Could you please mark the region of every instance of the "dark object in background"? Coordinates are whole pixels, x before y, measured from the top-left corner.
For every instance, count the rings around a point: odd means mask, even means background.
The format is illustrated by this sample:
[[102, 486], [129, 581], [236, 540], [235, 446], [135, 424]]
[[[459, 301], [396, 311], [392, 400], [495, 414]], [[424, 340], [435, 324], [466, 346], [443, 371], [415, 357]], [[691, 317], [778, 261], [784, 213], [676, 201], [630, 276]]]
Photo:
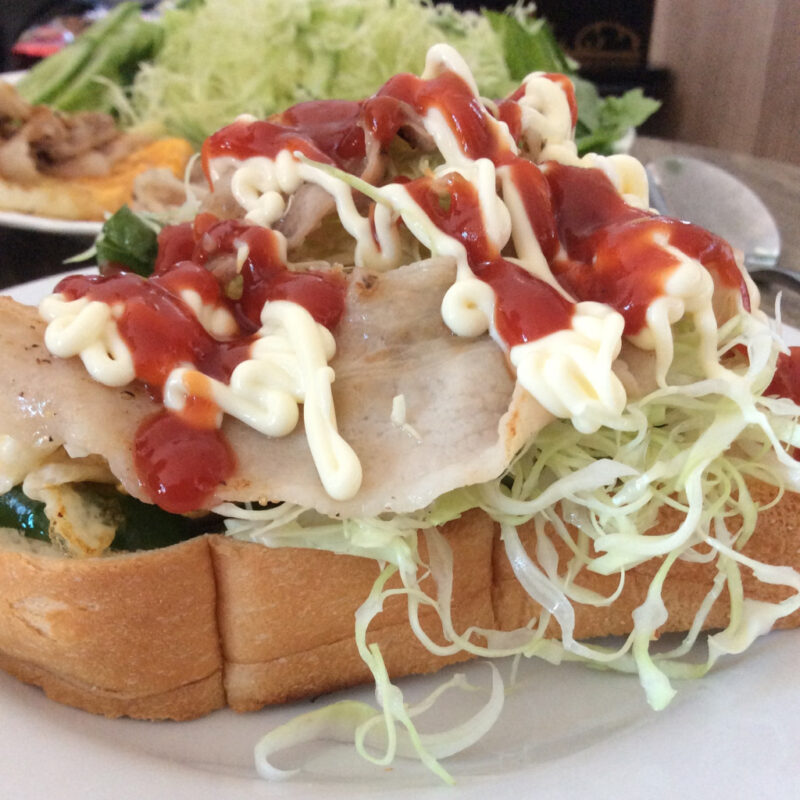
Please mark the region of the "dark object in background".
[[0, 14], [0, 71], [16, 70], [29, 66], [30, 60], [12, 54], [12, 48], [21, 35], [32, 26], [46, 23], [59, 15], [84, 15], [98, 4], [92, 0], [4, 0]]
[[65, 235], [24, 230], [0, 226], [0, 291], [10, 286], [77, 268], [80, 266], [63, 263], [89, 248], [93, 243], [93, 237]]
[[627, 0], [594, 0], [590, 2], [565, 2], [561, 0], [536, 0], [537, 13], [549, 21], [561, 46], [587, 70], [600, 70], [604, 67], [638, 69], [646, 67], [655, 0], [631, 2]]
[[[662, 102], [662, 110], [657, 112], [638, 128], [641, 134], [659, 135], [662, 128], [663, 109], [670, 91], [670, 76], [668, 70], [649, 68], [647, 61], [655, 4], [654, 0], [535, 0], [536, 15], [546, 19], [562, 49], [579, 63], [579, 74], [594, 83], [602, 97], [622, 94], [640, 86], [646, 95]], [[454, 0], [453, 5], [462, 10], [485, 8], [504, 10], [512, 0]]]
[[[536, 0], [537, 13], [547, 19], [563, 49], [580, 64], [579, 74], [595, 84], [601, 96], [618, 95], [632, 88], [641, 87], [646, 95], [666, 103], [670, 90], [669, 71], [648, 67], [648, 53], [656, 0], [593, 0], [589, 2], [561, 0]], [[657, 112], [639, 128], [641, 134], [659, 135], [662, 113]]]
[[89, 15], [60, 15], [46, 23], [27, 28], [16, 41], [11, 50], [11, 59], [14, 66], [23, 69], [33, 65], [39, 60], [54, 54], [73, 42], [76, 36], [92, 23]]

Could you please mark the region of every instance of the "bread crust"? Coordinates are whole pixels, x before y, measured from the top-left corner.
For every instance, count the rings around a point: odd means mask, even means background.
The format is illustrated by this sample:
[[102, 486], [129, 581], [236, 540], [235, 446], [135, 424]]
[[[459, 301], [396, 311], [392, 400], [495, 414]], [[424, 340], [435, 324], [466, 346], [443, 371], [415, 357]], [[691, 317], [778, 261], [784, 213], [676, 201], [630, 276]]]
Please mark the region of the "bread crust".
[[[151, 719], [193, 719], [224, 705], [241, 712], [356, 685], [371, 679], [353, 641], [354, 613], [368, 595], [379, 569], [371, 559], [296, 548], [273, 549], [212, 534], [161, 550], [80, 560], [0, 548], [0, 667], [24, 681], [41, 686], [53, 699], [97, 714]], [[540, 611], [514, 578], [495, 524], [481, 511], [471, 511], [441, 529], [454, 552], [453, 620], [457, 631], [475, 625], [510, 630], [524, 625]], [[469, 657], [462, 653], [445, 658], [434, 656], [419, 643], [408, 625], [405, 600], [395, 595], [371, 624], [369, 640], [379, 643], [391, 677], [430, 672]], [[800, 568], [800, 540], [796, 521], [800, 512], [800, 495], [787, 493], [778, 505], [763, 512], [745, 553], [765, 562]], [[640, 604], [659, 561], [650, 561], [628, 572], [621, 597], [609, 608], [576, 607], [576, 636], [581, 639], [629, 632], [633, 608]], [[662, 593], [671, 616], [662, 631], [687, 630], [713, 579], [713, 566], [678, 561], [670, 574]], [[745, 595], [757, 599], [779, 601], [789, 592], [759, 582], [743, 570]], [[731, 606], [724, 591], [712, 608], [706, 627], [717, 628], [727, 624]], [[587, 574], [580, 583], [608, 595], [616, 588], [617, 578]], [[674, 511], [665, 511], [652, 533], [669, 530], [677, 521]], [[436, 640], [435, 616], [425, 608], [421, 614], [422, 626]], [[767, 502], [775, 490], [761, 484], [751, 487], [756, 501]], [[529, 547], [533, 539], [532, 525], [520, 526], [521, 539]], [[781, 621], [779, 627], [800, 626], [799, 611]], [[422, 584], [432, 592], [430, 576]]]
[[[276, 550], [223, 537], [213, 537], [211, 541], [219, 594], [218, 617], [225, 664], [225, 690], [228, 704], [237, 711], [253, 710], [263, 706], [327, 692], [368, 681], [371, 675], [358, 653], [353, 636], [355, 612], [368, 595], [381, 569], [372, 559], [339, 556], [326, 551], [282, 549]], [[495, 623], [491, 597], [494, 524], [487, 516], [474, 510], [443, 529], [454, 554], [453, 618], [456, 629], [462, 630], [473, 624], [492, 627]], [[391, 676], [432, 672], [448, 664], [468, 659], [463, 653], [444, 658], [432, 655], [416, 638], [409, 627], [405, 600], [399, 596], [388, 598], [382, 611], [370, 625], [368, 642], [378, 642]], [[436, 637], [436, 613], [424, 607], [419, 614], [424, 630], [442, 645], [441, 631]], [[430, 577], [420, 583], [429, 592], [434, 591]], [[395, 575], [388, 587], [401, 585]], [[425, 541], [420, 539], [421, 554], [425, 558]]]
[[223, 666], [216, 620], [216, 588], [207, 537], [200, 537], [167, 549], [92, 559], [69, 559], [28, 552], [4, 551], [0, 556], [0, 666], [25, 681], [39, 685], [55, 700], [108, 716], [189, 719], [206, 713], [224, 704], [222, 681]]

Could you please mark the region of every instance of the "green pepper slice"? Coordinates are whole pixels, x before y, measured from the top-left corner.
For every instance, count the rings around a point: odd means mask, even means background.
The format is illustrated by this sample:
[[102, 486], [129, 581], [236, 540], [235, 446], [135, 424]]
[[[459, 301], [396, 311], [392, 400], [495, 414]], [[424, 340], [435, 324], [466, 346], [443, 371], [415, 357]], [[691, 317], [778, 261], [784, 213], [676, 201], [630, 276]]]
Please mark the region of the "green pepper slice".
[[[222, 529], [221, 518], [211, 513], [195, 519], [169, 513], [158, 507], [117, 492], [113, 487], [101, 484], [84, 483], [74, 485], [88, 503], [101, 506], [110, 519], [118, 521], [115, 537], [111, 545], [111, 550], [122, 551], [151, 550], [169, 546], [208, 532], [217, 532]], [[44, 512], [44, 504], [26, 497], [20, 485], [0, 496], [0, 527], [16, 528], [28, 538], [49, 541], [50, 524]]]
[[20, 485], [0, 496], [0, 527], [18, 529], [28, 538], [49, 541], [49, 522], [44, 512], [44, 504], [30, 499], [23, 492]]

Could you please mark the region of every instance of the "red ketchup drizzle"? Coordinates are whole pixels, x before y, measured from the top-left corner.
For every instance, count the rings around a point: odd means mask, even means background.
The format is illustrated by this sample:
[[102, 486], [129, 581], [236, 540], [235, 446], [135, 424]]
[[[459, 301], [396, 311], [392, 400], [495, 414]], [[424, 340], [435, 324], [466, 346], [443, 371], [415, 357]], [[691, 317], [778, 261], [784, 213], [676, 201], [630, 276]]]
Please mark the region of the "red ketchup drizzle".
[[[160, 237], [156, 273], [148, 280], [127, 272], [101, 276], [71, 276], [61, 281], [55, 289], [71, 300], [83, 297], [111, 304], [125, 305], [117, 320], [118, 332], [131, 352], [137, 378], [143, 381], [156, 399], [161, 397], [165, 381], [173, 368], [190, 364], [207, 376], [227, 383], [234, 368], [248, 357], [255, 332], [260, 326], [260, 309], [267, 300], [288, 299], [305, 307], [319, 323], [333, 329], [344, 311], [345, 282], [339, 274], [291, 273], [280, 260], [273, 232], [236, 221], [219, 221], [206, 213], [191, 223], [163, 228]], [[197, 376], [191, 382], [185, 410], [178, 414], [165, 410], [145, 420], [137, 431], [134, 444], [134, 461], [140, 481], [154, 502], [174, 514], [198, 509], [236, 469], [236, 459], [222, 432], [216, 429], [218, 410], [211, 397], [207, 378]], [[204, 303], [229, 310], [239, 325], [235, 334], [223, 342], [208, 334], [179, 295], [184, 290], [196, 291]], [[249, 248], [241, 273], [245, 287], [240, 301], [227, 298], [212, 269], [218, 260], [232, 260], [243, 243]]]
[[[174, 291], [178, 287], [166, 288], [158, 277], [146, 280], [129, 272], [106, 276], [73, 276], [62, 280], [55, 289], [71, 300], [84, 297], [109, 304], [125, 303], [125, 310], [117, 322], [119, 332], [131, 352], [137, 377], [145, 383], [156, 398], [160, 398], [161, 389], [170, 371], [176, 366], [187, 362], [208, 370], [215, 350], [219, 344], [203, 328]], [[206, 271], [188, 262], [180, 262], [182, 277], [181, 288], [194, 288], [189, 274], [193, 268], [209, 275]], [[228, 377], [215, 370], [209, 370], [214, 378], [224, 379]]]
[[777, 359], [776, 371], [770, 384], [765, 391], [764, 395], [772, 395], [787, 398], [800, 405], [800, 347], [792, 347], [789, 354], [781, 353]]
[[709, 270], [719, 285], [739, 291], [745, 308], [750, 309], [749, 295], [743, 276], [736, 263], [730, 246], [720, 238], [697, 226], [669, 218], [654, 215], [626, 204], [602, 171], [550, 163], [545, 173], [550, 189], [559, 238], [569, 258], [552, 260], [551, 265], [554, 273], [565, 288], [579, 300], [594, 300], [608, 304], [624, 316], [626, 334], [636, 334], [644, 328], [647, 309], [652, 301], [663, 294], [666, 282], [676, 266], [676, 259], [655, 241], [659, 235], [672, 245], [698, 261]]
[[[468, 262], [474, 274], [492, 287], [496, 296], [494, 325], [498, 333], [509, 348], [569, 327], [575, 307], [554, 289], [519, 266], [502, 258], [487, 237], [475, 188], [459, 174], [453, 173], [435, 183], [426, 177], [407, 183], [408, 192], [441, 231], [461, 241], [467, 252]], [[549, 189], [538, 168], [532, 163], [514, 156], [480, 101], [473, 94], [466, 82], [454, 72], [447, 71], [429, 81], [410, 75], [399, 75], [389, 80], [373, 99], [364, 103], [368, 127], [384, 145], [394, 136], [405, 118], [403, 108], [410, 107], [418, 116], [438, 108], [458, 138], [461, 151], [470, 159], [487, 158], [500, 165], [508, 165], [546, 257], [554, 255], [558, 245], [549, 200]], [[514, 139], [519, 135], [521, 114], [513, 96], [499, 106], [499, 118], [507, 123]], [[400, 110], [384, 101], [390, 97], [402, 104]]]
[[298, 104], [285, 111], [276, 118], [281, 124], [288, 126], [305, 135], [311, 130], [313, 141], [321, 151], [336, 159], [340, 163], [350, 160], [363, 158], [365, 154], [365, 141], [364, 132], [361, 126], [361, 103], [352, 101], [335, 100], [311, 101]]
[[150, 498], [159, 506], [172, 513], [184, 513], [200, 508], [217, 487], [231, 476], [236, 468], [235, 455], [221, 431], [214, 429], [199, 429], [188, 424], [180, 417], [163, 411], [148, 418], [138, 428], [134, 444], [134, 463], [138, 474]]
[[234, 311], [241, 325], [252, 330], [260, 328], [260, 314], [266, 300], [288, 300], [303, 306], [321, 324], [330, 329], [335, 327], [343, 313], [345, 285], [343, 278], [335, 274], [314, 272], [290, 272], [281, 261], [274, 232], [259, 226], [251, 226], [236, 220], [221, 221], [203, 233], [193, 256], [198, 263], [208, 263], [220, 254], [235, 253], [240, 245], [246, 245], [248, 252], [240, 273], [243, 279], [242, 299], [234, 304]]
[[228, 156], [243, 160], [255, 156], [276, 157], [281, 150], [300, 151], [310, 159], [346, 168], [365, 156], [365, 141], [361, 121], [361, 103], [328, 99], [299, 104], [270, 119], [250, 122], [239, 120], [211, 135], [202, 146], [203, 169], [210, 184], [210, 162], [213, 158]]
[[[439, 108], [459, 140], [462, 151], [471, 158], [488, 157], [499, 163], [510, 158], [511, 154], [495, 128], [487, 123], [491, 118], [464, 80], [454, 72], [447, 71], [428, 81], [409, 74], [395, 75], [372, 97], [360, 102], [330, 100], [301, 103], [265, 121], [237, 121], [215, 133], [204, 142], [202, 150], [203, 167], [210, 184], [210, 161], [227, 155], [241, 160], [256, 156], [275, 158], [281, 150], [300, 151], [311, 159], [355, 171], [366, 155], [364, 131], [369, 131], [385, 150], [402, 128], [411, 126], [432, 108]], [[519, 129], [519, 109], [508, 106], [505, 112], [509, 119], [516, 113]]]
[[517, 158], [506, 167], [511, 171], [511, 177], [515, 187], [519, 193], [529, 221], [546, 260], [550, 263], [555, 257], [559, 249], [558, 231], [554, 215], [549, 185], [541, 170], [532, 162], [522, 158]]
[[508, 126], [512, 138], [515, 142], [519, 141], [522, 131], [522, 113], [521, 109], [513, 95], [511, 97], [501, 101], [497, 105], [497, 118]]
[[499, 335], [509, 348], [522, 343], [534, 341], [554, 332], [570, 327], [574, 306], [552, 287], [514, 263], [502, 258], [487, 236], [483, 224], [476, 188], [458, 173], [452, 173], [437, 181], [424, 177], [406, 184], [408, 192], [438, 228], [448, 235], [459, 240], [465, 247], [470, 267], [476, 276], [490, 285], [496, 294], [494, 325]]
[[478, 98], [474, 96], [467, 83], [455, 72], [445, 71], [433, 79], [425, 80], [410, 74], [403, 74], [392, 77], [379, 91], [376, 97], [385, 104], [379, 106], [372, 100], [365, 101], [365, 110], [368, 127], [383, 144], [389, 142], [397, 132], [398, 114], [384, 103], [386, 98], [392, 98], [412, 109], [417, 115], [424, 116], [431, 108], [439, 109], [458, 139], [462, 152], [471, 159], [486, 157], [498, 163], [511, 157], [508, 147], [499, 137], [496, 126], [489, 124], [491, 118]]
[[153, 274], [158, 275], [167, 271], [180, 261], [191, 260], [195, 246], [195, 230], [192, 223], [185, 223], [180, 225], [168, 226], [162, 229], [158, 236], [158, 250]]

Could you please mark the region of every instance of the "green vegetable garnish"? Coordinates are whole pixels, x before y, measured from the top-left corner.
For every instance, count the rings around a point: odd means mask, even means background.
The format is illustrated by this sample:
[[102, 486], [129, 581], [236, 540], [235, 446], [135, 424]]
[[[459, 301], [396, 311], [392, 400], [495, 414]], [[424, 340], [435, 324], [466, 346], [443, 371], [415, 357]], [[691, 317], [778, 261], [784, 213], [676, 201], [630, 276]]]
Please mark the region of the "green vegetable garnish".
[[[169, 546], [201, 534], [219, 529], [218, 518], [213, 515], [193, 519], [169, 513], [156, 506], [144, 503], [130, 496], [121, 494], [112, 487], [100, 484], [84, 483], [73, 486], [80, 493], [87, 504], [101, 507], [105, 518], [117, 524], [117, 531], [110, 549], [120, 551], [150, 550]], [[50, 524], [45, 514], [45, 505], [27, 497], [19, 485], [0, 497], [0, 527], [17, 529], [28, 538], [50, 542]]]
[[142, 19], [140, 4], [133, 2], [127, 2], [119, 5], [83, 33], [73, 44], [36, 65], [18, 83], [17, 88], [24, 98], [35, 104], [43, 103], [63, 111], [91, 110], [100, 111], [111, 111], [114, 105], [113, 92], [108, 85], [129, 86], [141, 63], [154, 57], [160, 46], [163, 33], [161, 25]]
[[17, 486], [0, 497], [0, 527], [20, 530], [26, 537], [41, 540], [49, 541], [49, 522], [44, 512], [44, 504], [30, 499], [23, 493], [21, 487]]
[[632, 128], [639, 126], [659, 108], [659, 102], [645, 96], [641, 89], [633, 89], [618, 97], [600, 98], [595, 86], [589, 82], [573, 76], [579, 113], [575, 139], [579, 153], [595, 152], [607, 153], [613, 150], [614, 145]]
[[123, 206], [105, 222], [95, 245], [95, 253], [101, 270], [110, 265], [121, 266], [142, 276], [149, 276], [153, 271], [158, 249], [156, 230], [127, 206]]
[[88, 499], [108, 504], [109, 511], [117, 516], [120, 521], [111, 549], [125, 551], [148, 550], [169, 546], [212, 530], [216, 523], [205, 517], [193, 519], [170, 513], [154, 505], [142, 502], [128, 495], [121, 494], [111, 487], [97, 484], [85, 484], [85, 491]]
[[573, 73], [577, 66], [560, 48], [548, 24], [542, 19], [536, 19], [506, 12], [483, 10], [483, 13], [501, 39], [504, 56], [510, 76], [515, 81], [520, 81], [530, 73], [536, 71], [563, 73]]

